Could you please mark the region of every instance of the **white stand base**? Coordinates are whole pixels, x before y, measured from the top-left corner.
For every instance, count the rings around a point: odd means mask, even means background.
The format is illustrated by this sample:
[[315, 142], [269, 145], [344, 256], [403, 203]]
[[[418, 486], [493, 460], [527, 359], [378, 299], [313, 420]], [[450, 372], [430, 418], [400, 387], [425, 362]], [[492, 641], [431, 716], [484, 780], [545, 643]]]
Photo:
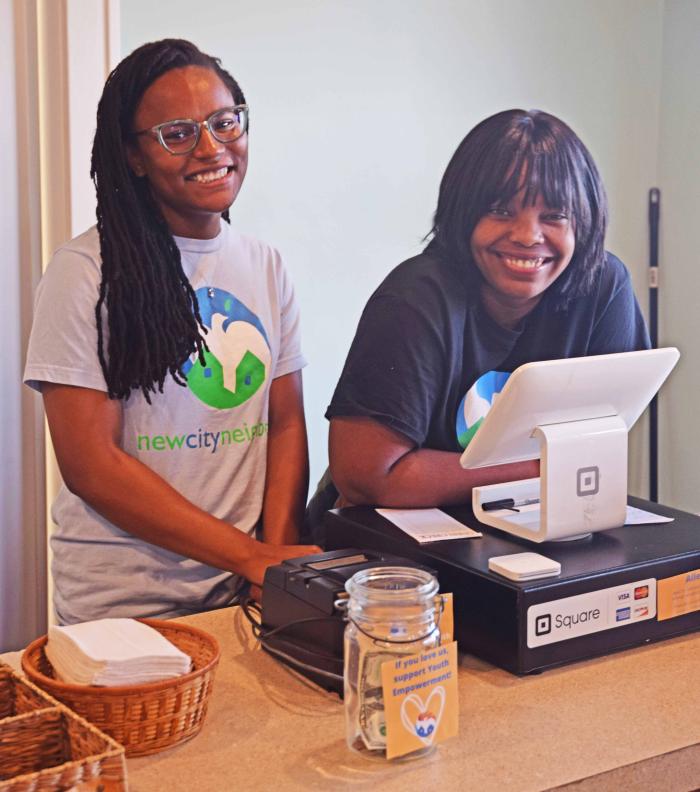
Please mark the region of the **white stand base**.
[[[472, 498], [473, 511], [479, 521], [537, 543], [555, 540], [572, 539], [624, 525], [627, 495], [627, 426], [620, 416], [607, 417], [540, 426], [532, 434], [540, 440], [540, 478], [536, 478], [474, 488]], [[516, 502], [538, 498], [539, 503], [522, 506], [516, 511], [505, 509], [485, 512], [481, 504], [510, 498]]]

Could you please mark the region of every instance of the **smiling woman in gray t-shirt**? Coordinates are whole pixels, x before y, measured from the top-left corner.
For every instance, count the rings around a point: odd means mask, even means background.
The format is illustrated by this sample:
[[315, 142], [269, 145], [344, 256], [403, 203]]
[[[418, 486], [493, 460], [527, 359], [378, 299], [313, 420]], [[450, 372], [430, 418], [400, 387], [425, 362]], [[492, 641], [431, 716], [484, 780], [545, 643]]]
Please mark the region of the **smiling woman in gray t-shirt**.
[[266, 566], [317, 549], [297, 545], [309, 472], [302, 400], [299, 316], [291, 284], [276, 250], [231, 229], [226, 221], [247, 170], [248, 110], [239, 86], [216, 60], [181, 39], [146, 44], [122, 61], [108, 79], [99, 106], [91, 169], [97, 190], [97, 225], [56, 251], [39, 288], [24, 380], [42, 393], [54, 447], [65, 484], [52, 507], [57, 529], [52, 539], [56, 612], [61, 623], [111, 616], [174, 616], [231, 604], [243, 579], [260, 586]]

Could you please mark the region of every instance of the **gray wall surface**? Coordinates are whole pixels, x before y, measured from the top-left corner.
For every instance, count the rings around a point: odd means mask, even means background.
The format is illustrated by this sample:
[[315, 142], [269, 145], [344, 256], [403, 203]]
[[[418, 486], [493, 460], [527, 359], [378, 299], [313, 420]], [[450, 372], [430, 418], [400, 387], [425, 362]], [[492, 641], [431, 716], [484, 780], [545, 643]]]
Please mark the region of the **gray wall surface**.
[[33, 129], [26, 122], [29, 99], [31, 80], [23, 46], [25, 33], [32, 23], [31, 14], [24, 14], [18, 5], [3, 1], [0, 5], [0, 93], [3, 109], [0, 119], [0, 172], [2, 176], [0, 195], [0, 238], [4, 247], [0, 263], [3, 297], [0, 313], [0, 337], [2, 341], [2, 375], [0, 379], [0, 470], [3, 476], [0, 491], [0, 651], [20, 648], [46, 629], [46, 597], [42, 420], [39, 404], [21, 383], [24, 354], [31, 318], [33, 290], [39, 273], [39, 214], [38, 167]]
[[[326, 423], [323, 417], [365, 301], [387, 272], [405, 258], [419, 251], [434, 210], [440, 177], [457, 144], [473, 125], [491, 113], [511, 107], [542, 108], [561, 116], [580, 134], [600, 166], [612, 202], [608, 247], [630, 267], [638, 294], [646, 303], [646, 194], [656, 180], [663, 10], [663, 0], [501, 0], [317, 2], [209, 0], [204, 13], [194, 13], [190, 0], [170, 0], [166, 8], [151, 0], [122, 0], [122, 41], [124, 54], [147, 41], [172, 35], [188, 38], [218, 57], [242, 84], [251, 108], [251, 153], [247, 180], [232, 213], [234, 225], [279, 247], [288, 264], [301, 302], [305, 348], [310, 364], [304, 375], [312, 464], [312, 486], [326, 465]], [[631, 491], [646, 494], [645, 439], [638, 430], [632, 441]]]
[[700, 488], [698, 484], [698, 450], [700, 446], [700, 424], [696, 421], [700, 388], [700, 311], [697, 306], [700, 289], [700, 247], [694, 239], [700, 220], [700, 3], [696, 0], [667, 0], [665, 5], [660, 130], [659, 185], [662, 191], [660, 261], [660, 344], [672, 344], [681, 348], [682, 358], [660, 400], [660, 459], [659, 496], [661, 500], [690, 511], [700, 512]]

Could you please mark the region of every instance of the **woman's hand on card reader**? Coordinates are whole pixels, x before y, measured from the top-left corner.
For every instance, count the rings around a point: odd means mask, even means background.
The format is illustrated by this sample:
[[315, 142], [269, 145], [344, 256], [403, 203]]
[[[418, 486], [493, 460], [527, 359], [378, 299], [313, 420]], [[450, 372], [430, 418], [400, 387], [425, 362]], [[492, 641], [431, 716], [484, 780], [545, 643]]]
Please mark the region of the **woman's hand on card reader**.
[[277, 565], [288, 559], [324, 552], [321, 548], [315, 545], [273, 545], [262, 542], [256, 542], [255, 553], [246, 566], [245, 576], [253, 587], [261, 587], [263, 582], [266, 567]]

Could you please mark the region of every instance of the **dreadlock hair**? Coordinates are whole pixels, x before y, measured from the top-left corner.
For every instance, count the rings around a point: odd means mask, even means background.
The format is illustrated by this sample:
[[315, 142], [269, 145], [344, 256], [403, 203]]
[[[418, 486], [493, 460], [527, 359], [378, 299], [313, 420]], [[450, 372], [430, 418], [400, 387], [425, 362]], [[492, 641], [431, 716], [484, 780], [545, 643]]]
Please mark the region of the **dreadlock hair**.
[[[95, 311], [98, 333], [98, 355], [110, 398], [127, 399], [132, 390], [140, 390], [150, 404], [149, 392], [161, 392], [168, 373], [179, 385], [186, 385], [180, 368], [194, 351], [202, 361], [205, 344], [200, 331], [206, 332], [201, 320], [196, 296], [182, 268], [180, 252], [145, 179], [137, 177], [128, 165], [127, 147], [134, 116], [143, 94], [154, 81], [170, 70], [190, 66], [201, 66], [212, 70], [228, 88], [236, 104], [245, 104], [245, 98], [237, 83], [216, 58], [203, 53], [192, 43], [179, 39], [166, 39], [141, 46], [120, 62], [108, 77], [98, 106], [96, 132], [92, 149], [91, 172], [97, 195], [97, 222], [102, 262], [102, 279]], [[107, 332], [103, 327], [103, 305], [107, 314]], [[109, 337], [105, 354], [105, 331]], [[228, 210], [221, 215], [228, 221]]]
[[455, 152], [442, 178], [433, 227], [427, 238], [452, 259], [465, 265], [469, 277], [477, 279], [481, 277], [471, 255], [471, 236], [478, 222], [492, 207], [506, 204], [523, 189], [523, 204], [532, 205], [540, 194], [546, 204], [566, 211], [574, 224], [575, 244], [572, 260], [561, 275], [550, 288], [556, 293], [555, 307], [564, 309], [572, 299], [590, 292], [605, 255], [604, 242], [608, 215], [606, 194], [597, 168], [589, 152], [575, 133], [560, 119], [543, 111], [514, 109], [501, 112], [484, 120], [468, 133]]

